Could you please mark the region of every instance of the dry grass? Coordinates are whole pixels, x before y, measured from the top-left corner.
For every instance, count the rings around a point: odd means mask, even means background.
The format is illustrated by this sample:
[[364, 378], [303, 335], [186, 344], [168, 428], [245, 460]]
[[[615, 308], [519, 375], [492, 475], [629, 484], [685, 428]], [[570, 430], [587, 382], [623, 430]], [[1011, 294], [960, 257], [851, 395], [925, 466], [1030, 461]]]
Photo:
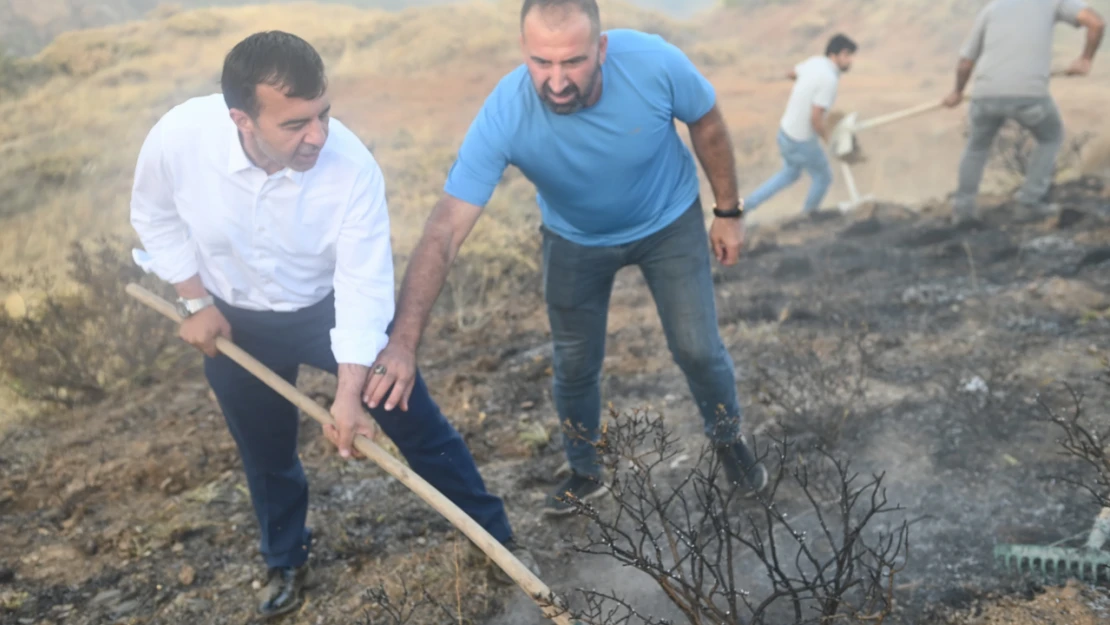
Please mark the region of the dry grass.
[[404, 623], [419, 625], [426, 623], [461, 623], [478, 622], [498, 608], [497, 593], [490, 588], [486, 573], [493, 564], [472, 546], [467, 538], [456, 532], [452, 539], [433, 547], [404, 556], [392, 558], [357, 576], [358, 585], [366, 589], [362, 604], [355, 613], [363, 619], [357, 622], [366, 625]]

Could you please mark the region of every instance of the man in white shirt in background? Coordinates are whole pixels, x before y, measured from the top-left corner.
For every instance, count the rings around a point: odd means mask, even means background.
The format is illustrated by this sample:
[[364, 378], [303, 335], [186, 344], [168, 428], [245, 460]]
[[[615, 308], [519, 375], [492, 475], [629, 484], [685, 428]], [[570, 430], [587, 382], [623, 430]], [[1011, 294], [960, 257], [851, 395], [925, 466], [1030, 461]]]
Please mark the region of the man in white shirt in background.
[[818, 210], [832, 182], [832, 175], [828, 160], [818, 139], [827, 141], [829, 130], [826, 126], [825, 119], [836, 98], [840, 75], [850, 69], [854, 55], [858, 48], [856, 43], [843, 34], [837, 34], [827, 43], [825, 55], [811, 57], [796, 66], [787, 76], [795, 81], [784, 113], [781, 119], [777, 139], [783, 162], [783, 168], [764, 183], [745, 199], [744, 206], [748, 214], [779, 192], [796, 182], [804, 170], [811, 177], [812, 181], [803, 206], [803, 213], [808, 215]]
[[368, 375], [384, 375], [384, 370], [368, 370], [385, 344], [394, 312], [394, 279], [389, 224], [382, 172], [367, 148], [349, 129], [331, 117], [324, 66], [315, 49], [297, 36], [277, 31], [257, 33], [237, 44], [224, 59], [221, 94], [193, 98], [172, 109], [155, 124], [140, 150], [133, 187], [130, 219], [149, 256], [148, 268], [175, 287], [184, 316], [180, 337], [205, 352], [204, 369], [241, 456], [261, 534], [261, 550], [271, 575], [259, 612], [267, 617], [295, 610], [302, 602], [311, 532], [305, 525], [309, 491], [297, 450], [298, 412], [296, 407], [214, 348], [217, 335], [230, 339], [292, 384], [302, 363], [337, 374], [338, 384], [331, 412], [337, 424], [324, 432], [345, 459], [356, 453], [351, 446], [356, 433], [374, 437], [379, 425], [400, 450], [413, 470], [459, 506], [532, 568], [535, 562], [515, 541], [501, 500], [488, 492], [464, 441], [441, 413], [421, 379], [407, 402], [392, 410], [374, 409], [370, 420], [360, 396]]

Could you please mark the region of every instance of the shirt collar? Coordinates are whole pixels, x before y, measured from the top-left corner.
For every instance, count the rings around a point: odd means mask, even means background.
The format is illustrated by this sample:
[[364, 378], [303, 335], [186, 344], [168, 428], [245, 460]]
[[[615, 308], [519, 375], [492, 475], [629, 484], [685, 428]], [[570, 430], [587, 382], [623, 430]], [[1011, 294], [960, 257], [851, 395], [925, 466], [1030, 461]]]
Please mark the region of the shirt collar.
[[[241, 143], [238, 129], [232, 124], [231, 134], [229, 143], [228, 166], [228, 173], [233, 174], [252, 169], [259, 169], [250, 159], [245, 152]], [[304, 172], [299, 172], [287, 167], [275, 174], [287, 178], [299, 186], [303, 182]]]
[[255, 167], [245, 152], [241, 144], [237, 128], [232, 124], [229, 143], [228, 170], [229, 174], [237, 173]]

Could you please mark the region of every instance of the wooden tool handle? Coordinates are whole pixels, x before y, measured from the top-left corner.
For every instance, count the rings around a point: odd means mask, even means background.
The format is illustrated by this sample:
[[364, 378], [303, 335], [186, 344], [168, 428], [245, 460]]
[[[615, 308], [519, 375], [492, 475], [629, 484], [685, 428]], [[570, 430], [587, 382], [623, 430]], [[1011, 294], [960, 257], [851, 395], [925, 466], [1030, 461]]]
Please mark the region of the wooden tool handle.
[[[354, 440], [355, 448], [413, 491], [467, 536], [517, 583], [543, 610], [544, 616], [561, 625], [573, 625], [564, 611], [548, 601], [553, 595], [549, 588], [479, 524], [436, 489], [366, 437], [359, 435]], [[329, 425], [335, 423], [328, 411], [232, 342], [219, 336], [215, 344], [220, 351], [250, 372], [322, 425]], [[132, 282], [126, 286], [126, 292], [139, 301], [177, 323], [183, 321], [174, 306], [162, 298]]]
[[889, 123], [937, 109], [943, 106], [943, 101], [935, 101], [926, 103], [906, 109], [859, 122], [855, 126], [853, 130], [856, 131]]

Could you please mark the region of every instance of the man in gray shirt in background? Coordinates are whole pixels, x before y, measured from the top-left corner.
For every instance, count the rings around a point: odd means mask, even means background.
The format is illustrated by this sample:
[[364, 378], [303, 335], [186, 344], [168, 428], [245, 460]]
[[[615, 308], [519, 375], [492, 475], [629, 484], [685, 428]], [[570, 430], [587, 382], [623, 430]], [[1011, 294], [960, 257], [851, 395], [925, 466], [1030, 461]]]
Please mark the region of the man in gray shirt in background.
[[1088, 29], [1082, 55], [1067, 68], [1067, 75], [1088, 75], [1105, 26], [1102, 18], [1081, 0], [992, 0], [978, 15], [971, 32], [960, 51], [955, 90], [943, 100], [946, 106], [955, 107], [961, 102], [966, 84], [975, 69], [975, 83], [969, 109], [969, 138], [959, 166], [958, 189], [952, 206], [956, 221], [978, 218], [976, 198], [993, 140], [1006, 120], [1012, 119], [1031, 132], [1038, 142], [1027, 167], [1025, 182], [1015, 197], [1018, 202], [1043, 215], [1042, 201], [1046, 198], [1054, 177], [1056, 158], [1063, 140], [1063, 125], [1048, 86], [1051, 73], [1054, 28], [1057, 21]]

